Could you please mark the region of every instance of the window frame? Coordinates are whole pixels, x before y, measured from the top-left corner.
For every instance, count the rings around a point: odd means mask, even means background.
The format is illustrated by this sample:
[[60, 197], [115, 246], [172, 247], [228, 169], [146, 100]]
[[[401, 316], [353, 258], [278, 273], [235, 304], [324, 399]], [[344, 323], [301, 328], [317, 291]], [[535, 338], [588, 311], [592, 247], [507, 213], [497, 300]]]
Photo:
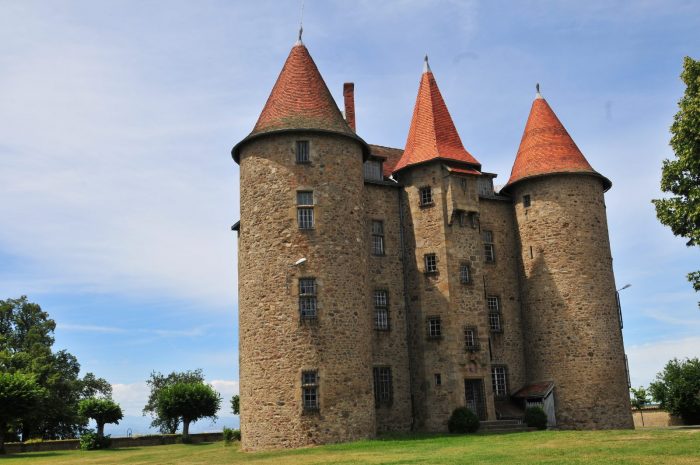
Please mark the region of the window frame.
[[[298, 190], [296, 193], [297, 215], [297, 222], [299, 230], [313, 230], [315, 227], [315, 219], [314, 208], [315, 204], [314, 197], [314, 190]], [[302, 196], [310, 194], [310, 201]]]
[[464, 326], [464, 336], [465, 352], [476, 352], [480, 350], [480, 345], [478, 337], [478, 330], [476, 326]]
[[434, 205], [434, 202], [432, 186], [426, 185], [428, 186], [421, 186], [419, 189], [419, 204], [421, 207], [425, 207]]
[[299, 301], [298, 308], [300, 321], [312, 321], [318, 319], [318, 303], [317, 299], [318, 295], [316, 277], [299, 277], [298, 282]]
[[501, 319], [502, 311], [501, 306], [500, 297], [496, 295], [487, 295], [486, 299], [486, 303], [488, 315], [488, 320], [489, 328], [490, 332], [495, 333], [502, 333], [503, 329], [502, 318]]
[[[374, 315], [374, 329], [378, 331], [390, 331], [388, 295], [388, 291], [383, 289], [376, 289], [373, 293]], [[381, 297], [383, 293], [383, 298]]]
[[[491, 369], [492, 385], [493, 392], [494, 398], [499, 399], [507, 399], [509, 395], [508, 392], [508, 373], [507, 366], [499, 364], [500, 365], [492, 365]], [[502, 370], [501, 374], [497, 372]]]
[[482, 239], [484, 246], [484, 262], [492, 264], [496, 262], [495, 251], [495, 245], [494, 238], [492, 230], [482, 230]]
[[437, 253], [428, 253], [424, 255], [424, 274], [434, 274], [438, 273], [437, 260]]
[[311, 164], [310, 147], [310, 140], [297, 140], [295, 146], [295, 160], [296, 164]]
[[376, 408], [383, 406], [391, 406], [393, 402], [393, 378], [392, 371], [390, 366], [373, 366], [373, 388]]
[[460, 283], [465, 285], [467, 284], [471, 284], [472, 280], [471, 279], [471, 269], [468, 263], [462, 262], [459, 266], [459, 279]]
[[[384, 220], [376, 220], [372, 219], [371, 222], [372, 256], [385, 256], [385, 243], [384, 224]], [[379, 229], [374, 227], [379, 224]]]
[[363, 163], [363, 179], [367, 181], [384, 181], [383, 170], [383, 160], [374, 158], [370, 158]]
[[426, 335], [428, 339], [434, 340], [442, 338], [442, 328], [441, 317], [438, 315], [434, 315], [426, 317]]
[[526, 194], [522, 196], [523, 207], [526, 208], [532, 207], [531, 206], [531, 196], [530, 194]]
[[[302, 398], [301, 401], [303, 410], [307, 412], [316, 412], [320, 410], [319, 379], [320, 379], [317, 368], [316, 370], [303, 370], [301, 374], [301, 394]], [[313, 378], [306, 378], [310, 375], [313, 375]], [[309, 401], [313, 399], [312, 403]]]

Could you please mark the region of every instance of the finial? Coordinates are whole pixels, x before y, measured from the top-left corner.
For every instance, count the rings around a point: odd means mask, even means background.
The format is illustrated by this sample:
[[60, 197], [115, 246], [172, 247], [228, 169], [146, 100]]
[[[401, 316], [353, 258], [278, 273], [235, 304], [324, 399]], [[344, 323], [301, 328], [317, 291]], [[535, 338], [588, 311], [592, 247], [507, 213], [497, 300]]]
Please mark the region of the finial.
[[302, 39], [303, 29], [303, 18], [304, 6], [304, 2], [303, 0], [301, 1], [300, 16], [300, 24], [298, 36], [298, 39], [295, 45], [303, 45]]
[[536, 83], [536, 99], [543, 99], [543, 97], [540, 92], [540, 84], [538, 83]]
[[423, 73], [430, 72], [432, 72], [431, 71], [428, 59], [428, 55], [426, 54], [424, 58], [424, 62]]

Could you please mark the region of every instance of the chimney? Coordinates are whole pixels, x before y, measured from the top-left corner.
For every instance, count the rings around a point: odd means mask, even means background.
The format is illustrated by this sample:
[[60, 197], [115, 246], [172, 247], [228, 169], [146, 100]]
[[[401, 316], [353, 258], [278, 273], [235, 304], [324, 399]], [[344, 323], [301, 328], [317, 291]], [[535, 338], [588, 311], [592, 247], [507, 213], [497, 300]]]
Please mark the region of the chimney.
[[354, 83], [344, 83], [343, 90], [344, 101], [345, 111], [345, 118], [348, 124], [353, 131], [356, 131], [355, 120], [355, 114], [354, 91]]

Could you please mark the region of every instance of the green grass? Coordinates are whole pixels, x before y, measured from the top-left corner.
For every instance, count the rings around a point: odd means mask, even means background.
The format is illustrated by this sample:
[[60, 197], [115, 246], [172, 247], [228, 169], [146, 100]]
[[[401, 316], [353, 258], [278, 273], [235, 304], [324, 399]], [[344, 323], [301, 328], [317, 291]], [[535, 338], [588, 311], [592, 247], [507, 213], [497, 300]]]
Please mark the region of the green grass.
[[646, 464], [652, 465], [667, 464], [700, 464], [700, 430], [644, 430], [640, 431], [557, 432], [553, 431], [492, 435], [456, 436], [403, 436], [392, 438], [294, 450], [257, 453], [241, 453], [237, 444], [226, 448], [221, 442], [196, 445], [170, 445], [95, 451], [66, 451], [27, 453], [7, 456], [0, 459], [1, 465], [20, 464], [30, 465], [89, 464], [261, 464], [435, 464]]

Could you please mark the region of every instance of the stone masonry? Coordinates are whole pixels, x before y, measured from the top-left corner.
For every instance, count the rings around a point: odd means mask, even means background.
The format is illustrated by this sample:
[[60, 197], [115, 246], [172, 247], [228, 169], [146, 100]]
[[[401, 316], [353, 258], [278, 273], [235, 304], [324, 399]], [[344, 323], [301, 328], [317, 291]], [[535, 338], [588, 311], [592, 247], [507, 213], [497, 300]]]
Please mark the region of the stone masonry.
[[[345, 84], [344, 99], [349, 122], [344, 119], [305, 46], [299, 41], [293, 48], [252, 133], [235, 146], [231, 154], [240, 165], [241, 221], [235, 227], [239, 234], [239, 339], [242, 448], [246, 450], [262, 450], [358, 440], [391, 431], [446, 431], [448, 418], [456, 407], [466, 406], [483, 420], [518, 419], [528, 404], [553, 398], [556, 427], [576, 429], [632, 428], [626, 369], [603, 195], [612, 183], [593, 170], [545, 100], [537, 93], [507, 185], [497, 193], [493, 178], [464, 147], [426, 60], [405, 149], [369, 145], [355, 133], [354, 85]], [[554, 386], [538, 395], [536, 386]]]

